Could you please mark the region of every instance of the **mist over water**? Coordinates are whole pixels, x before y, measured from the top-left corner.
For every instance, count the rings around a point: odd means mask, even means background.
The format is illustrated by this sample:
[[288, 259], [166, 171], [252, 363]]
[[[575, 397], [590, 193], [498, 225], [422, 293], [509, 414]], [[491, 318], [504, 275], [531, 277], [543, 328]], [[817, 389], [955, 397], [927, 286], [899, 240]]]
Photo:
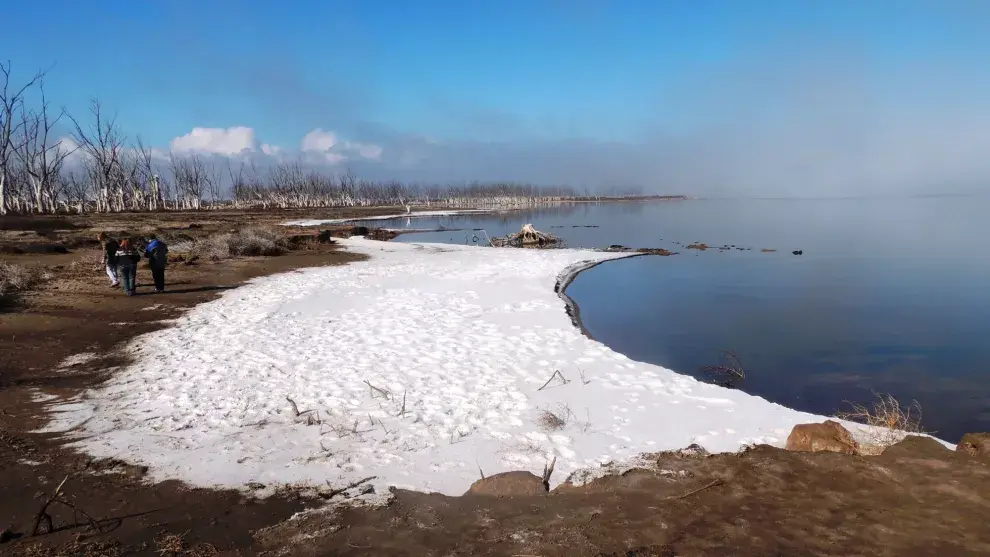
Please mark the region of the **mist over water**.
[[[662, 247], [681, 253], [671, 257], [640, 257], [603, 264], [579, 275], [566, 292], [579, 305], [582, 322], [590, 335], [629, 357], [700, 377], [698, 367], [719, 362], [721, 350], [736, 350], [748, 373], [738, 388], [794, 408], [828, 415], [847, 407], [846, 401], [870, 402], [873, 391], [893, 394], [906, 403], [916, 399], [923, 408], [923, 426], [945, 440], [956, 441], [964, 432], [990, 430], [990, 345], [984, 341], [990, 324], [990, 261], [986, 249], [990, 226], [983, 214], [990, 198], [972, 197], [800, 200], [754, 199], [635, 203], [580, 204], [492, 215], [377, 221], [376, 226], [418, 229], [444, 227], [468, 230], [404, 234], [394, 241], [473, 243], [482, 228], [491, 237], [517, 231], [525, 222], [564, 238], [569, 247]], [[700, 252], [682, 247], [695, 242], [752, 249]]]

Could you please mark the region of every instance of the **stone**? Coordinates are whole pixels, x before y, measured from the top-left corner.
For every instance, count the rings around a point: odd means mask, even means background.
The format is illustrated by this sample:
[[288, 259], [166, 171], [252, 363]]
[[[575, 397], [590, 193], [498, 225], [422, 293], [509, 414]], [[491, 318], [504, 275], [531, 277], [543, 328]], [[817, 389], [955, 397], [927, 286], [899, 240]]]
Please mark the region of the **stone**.
[[963, 436], [960, 442], [957, 446], [957, 450], [973, 456], [990, 456], [990, 433], [986, 432], [981, 432], [977, 433], [968, 433]]
[[480, 495], [500, 497], [546, 495], [548, 490], [541, 477], [525, 471], [513, 471], [497, 474], [478, 480], [471, 486], [466, 495]]
[[800, 424], [795, 426], [787, 439], [786, 450], [806, 452], [820, 452], [824, 451], [848, 454], [857, 454], [859, 450], [858, 444], [853, 439], [849, 431], [840, 424], [832, 420], [828, 420], [823, 423]]
[[930, 437], [919, 435], [907, 435], [901, 440], [883, 450], [882, 455], [884, 456], [905, 457], [919, 459], [925, 458], [932, 459], [939, 459], [952, 454], [950, 450], [938, 441]]

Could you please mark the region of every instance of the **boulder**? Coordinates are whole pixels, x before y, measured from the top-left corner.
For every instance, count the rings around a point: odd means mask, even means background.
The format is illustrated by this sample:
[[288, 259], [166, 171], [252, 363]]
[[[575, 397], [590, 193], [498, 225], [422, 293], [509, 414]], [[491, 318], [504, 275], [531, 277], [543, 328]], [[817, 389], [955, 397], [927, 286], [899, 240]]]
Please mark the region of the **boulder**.
[[549, 491], [541, 478], [527, 471], [512, 471], [497, 474], [478, 480], [471, 486], [466, 495], [480, 495], [500, 497], [544, 495]]
[[917, 459], [939, 459], [952, 454], [950, 450], [938, 441], [930, 437], [919, 435], [907, 435], [901, 440], [883, 450], [882, 455], [888, 457], [905, 457]]
[[791, 451], [814, 452], [826, 451], [847, 454], [857, 454], [859, 449], [858, 445], [852, 437], [849, 431], [840, 424], [832, 420], [828, 420], [823, 423], [800, 424], [795, 426], [787, 439], [786, 449]]
[[990, 433], [986, 432], [968, 433], [964, 435], [957, 447], [957, 451], [976, 456], [990, 456]]

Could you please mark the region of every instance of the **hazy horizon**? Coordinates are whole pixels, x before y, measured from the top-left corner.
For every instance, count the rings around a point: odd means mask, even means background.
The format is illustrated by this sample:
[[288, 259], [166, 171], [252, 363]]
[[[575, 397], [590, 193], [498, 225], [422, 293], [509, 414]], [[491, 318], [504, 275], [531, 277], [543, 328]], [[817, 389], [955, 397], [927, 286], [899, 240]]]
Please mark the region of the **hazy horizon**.
[[49, 100], [84, 119], [90, 97], [99, 97], [130, 137], [139, 135], [157, 150], [250, 161], [264, 166], [288, 158], [337, 173], [348, 169], [364, 179], [415, 182], [507, 181], [597, 189], [611, 185], [642, 187], [644, 193], [721, 197], [824, 197], [990, 193], [990, 80], [983, 71], [990, 58], [990, 37], [981, 30], [990, 6], [973, 1], [777, 2], [519, 1], [466, 4], [452, 1], [295, 3], [282, 9], [260, 2], [155, 2], [136, 4], [113, 0], [85, 6], [65, 1], [57, 7], [24, 3], [9, 7], [11, 20], [49, 23], [49, 37], [39, 42], [33, 25], [19, 25], [0, 36], [0, 50], [11, 53], [15, 80], [51, 67], [46, 83]]

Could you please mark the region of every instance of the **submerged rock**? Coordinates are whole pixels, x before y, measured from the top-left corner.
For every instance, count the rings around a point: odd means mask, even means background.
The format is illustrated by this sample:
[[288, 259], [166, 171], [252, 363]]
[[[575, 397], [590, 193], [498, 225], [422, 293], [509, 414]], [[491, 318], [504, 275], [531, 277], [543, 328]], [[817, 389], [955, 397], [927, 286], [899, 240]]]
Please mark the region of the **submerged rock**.
[[832, 420], [828, 420], [823, 423], [800, 424], [795, 426], [787, 439], [786, 450], [805, 452], [817, 452], [826, 451], [847, 454], [857, 454], [859, 450], [858, 444], [853, 439], [849, 431], [840, 424]]
[[638, 254], [639, 253], [650, 255], [668, 256], [677, 254], [677, 252], [672, 252], [663, 248], [640, 248], [635, 250]]

